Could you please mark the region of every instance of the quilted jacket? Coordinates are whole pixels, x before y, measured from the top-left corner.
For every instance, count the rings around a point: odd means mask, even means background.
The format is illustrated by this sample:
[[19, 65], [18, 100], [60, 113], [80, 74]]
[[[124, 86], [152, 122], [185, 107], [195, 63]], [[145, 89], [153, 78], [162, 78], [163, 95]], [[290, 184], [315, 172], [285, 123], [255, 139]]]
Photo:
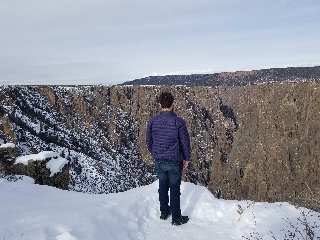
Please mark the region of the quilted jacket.
[[161, 111], [158, 115], [154, 116], [149, 120], [147, 125], [146, 140], [147, 146], [149, 151], [153, 157], [158, 160], [178, 162], [183, 160], [190, 161], [190, 139], [188, 131], [185, 122], [182, 118], [178, 116], [172, 111]]

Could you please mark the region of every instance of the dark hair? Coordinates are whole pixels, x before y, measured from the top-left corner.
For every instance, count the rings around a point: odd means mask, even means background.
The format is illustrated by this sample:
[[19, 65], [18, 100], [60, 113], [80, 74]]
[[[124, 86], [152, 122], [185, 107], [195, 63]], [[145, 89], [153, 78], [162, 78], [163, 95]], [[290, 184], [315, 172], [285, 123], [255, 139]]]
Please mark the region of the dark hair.
[[173, 102], [174, 102], [174, 98], [172, 94], [168, 92], [164, 92], [159, 96], [158, 101], [160, 104], [162, 108], [170, 108]]

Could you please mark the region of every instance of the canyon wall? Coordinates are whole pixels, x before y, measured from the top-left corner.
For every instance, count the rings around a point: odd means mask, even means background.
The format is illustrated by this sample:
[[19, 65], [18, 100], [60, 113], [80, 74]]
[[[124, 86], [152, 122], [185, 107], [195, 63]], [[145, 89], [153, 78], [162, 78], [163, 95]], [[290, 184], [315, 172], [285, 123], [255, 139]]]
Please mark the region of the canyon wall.
[[320, 209], [320, 132], [319, 128], [320, 110], [320, 85], [311, 81], [297, 83], [278, 83], [257, 85], [204, 87], [198, 86], [74, 86], [67, 87], [55, 86], [0, 86], [0, 143], [14, 142], [22, 155], [47, 150], [56, 151], [70, 159], [69, 190], [100, 193], [123, 191], [138, 186], [150, 183], [156, 179], [152, 159], [146, 148], [145, 139], [146, 124], [149, 118], [158, 113], [156, 98], [163, 90], [172, 92], [176, 100], [175, 112], [184, 118], [190, 133], [192, 148], [192, 164], [184, 173], [184, 180], [203, 185], [218, 197], [228, 199], [249, 199], [255, 201], [287, 201], [318, 210]]

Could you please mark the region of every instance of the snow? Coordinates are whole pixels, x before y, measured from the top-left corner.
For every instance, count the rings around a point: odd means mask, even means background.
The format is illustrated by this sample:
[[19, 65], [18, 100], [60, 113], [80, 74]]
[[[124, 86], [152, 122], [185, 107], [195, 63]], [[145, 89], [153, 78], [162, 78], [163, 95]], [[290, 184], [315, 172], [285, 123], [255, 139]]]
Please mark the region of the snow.
[[15, 146], [15, 144], [13, 143], [8, 143], [0, 145], [0, 148], [14, 148]]
[[68, 163], [68, 160], [64, 158], [60, 157], [58, 153], [51, 151], [44, 151], [37, 154], [32, 154], [23, 156], [16, 158], [15, 163], [16, 164], [21, 163], [25, 165], [28, 165], [28, 160], [41, 161], [49, 158], [53, 158], [47, 162], [46, 166], [50, 171], [51, 172], [50, 177], [51, 177], [56, 173], [61, 171], [64, 166], [64, 165]]
[[49, 171], [51, 172], [50, 177], [52, 177], [55, 173], [60, 172], [61, 172], [63, 167], [64, 167], [64, 165], [68, 163], [68, 160], [64, 158], [58, 157], [60, 158], [54, 159], [53, 159], [47, 162], [46, 167], [51, 170]]
[[16, 163], [23, 163], [24, 165], [28, 165], [28, 161], [32, 159], [32, 160], [36, 161], [40, 161], [46, 159], [46, 158], [50, 158], [59, 156], [58, 153], [56, 153], [52, 151], [44, 151], [37, 154], [32, 154], [23, 156], [16, 158], [15, 164]]
[[[88, 240], [123, 239], [159, 240], [164, 239], [216, 239], [220, 240], [241, 239], [283, 239], [288, 238], [290, 232], [294, 232], [297, 237], [289, 239], [303, 239], [291, 224], [304, 234], [305, 228], [298, 219], [302, 219], [304, 213], [309, 223], [320, 225], [320, 214], [304, 208], [297, 208], [287, 203], [257, 203], [250, 201], [233, 201], [216, 199], [205, 187], [197, 186], [191, 183], [183, 182], [181, 186], [181, 203], [182, 213], [190, 217], [189, 223], [179, 226], [170, 225], [171, 218], [164, 221], [159, 219], [158, 181], [146, 186], [133, 189], [126, 192], [106, 194], [88, 194], [62, 190], [51, 187], [32, 184], [33, 180], [25, 176], [24, 179], [12, 183], [0, 177], [0, 239], [28, 239], [61, 240], [84, 239]], [[319, 229], [314, 228], [315, 238], [320, 236]]]

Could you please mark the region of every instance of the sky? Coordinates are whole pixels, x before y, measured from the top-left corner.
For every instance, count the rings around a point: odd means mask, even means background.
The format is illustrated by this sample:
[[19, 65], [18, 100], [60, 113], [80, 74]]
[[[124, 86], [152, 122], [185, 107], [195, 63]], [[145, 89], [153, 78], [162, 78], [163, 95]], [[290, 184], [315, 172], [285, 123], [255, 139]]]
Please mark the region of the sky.
[[186, 0], [137, 0], [133, 1], [127, 0], [52, 0], [0, 0], [0, 84], [104, 84], [111, 85], [148, 76], [159, 75], [180, 74], [215, 73], [224, 71], [253, 70], [273, 67], [320, 66], [320, 0], [280, 0], [276, 1], [254, 0], [200, 0], [196, 1]]
[[308, 239], [306, 229], [310, 230], [309, 235], [313, 234], [313, 239], [320, 239], [320, 214], [304, 208], [298, 208], [287, 203], [270, 203], [216, 199], [205, 187], [183, 182], [181, 186], [181, 207], [183, 215], [188, 215], [190, 219], [186, 224], [179, 226], [172, 226], [170, 217], [166, 220], [160, 220], [160, 216], [157, 187], [158, 189], [158, 181], [151, 184], [124, 192], [107, 194], [89, 194], [62, 190], [48, 186], [33, 184], [33, 179], [24, 176], [22, 180], [14, 182], [9, 182], [4, 178], [0, 178], [0, 233], [1, 239], [73, 240], [121, 240], [125, 239], [140, 240], [160, 240], [164, 239], [179, 240], [185, 239], [192, 240], [214, 239], [223, 240], [259, 239], [263, 240], [286, 239]]

